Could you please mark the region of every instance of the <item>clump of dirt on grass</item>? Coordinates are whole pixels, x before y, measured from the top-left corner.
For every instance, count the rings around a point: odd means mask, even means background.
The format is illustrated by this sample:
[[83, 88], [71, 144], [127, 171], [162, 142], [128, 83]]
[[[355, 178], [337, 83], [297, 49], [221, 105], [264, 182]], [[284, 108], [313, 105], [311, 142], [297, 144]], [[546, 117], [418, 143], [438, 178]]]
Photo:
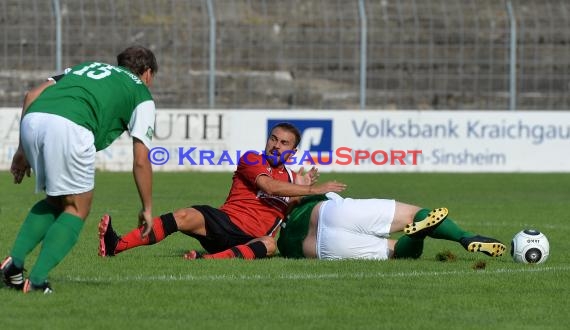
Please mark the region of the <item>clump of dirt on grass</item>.
[[438, 261], [447, 262], [451, 262], [456, 260], [457, 258], [455, 254], [448, 250], [446, 250], [436, 254], [436, 260]]
[[478, 261], [471, 267], [475, 270], [484, 270], [486, 267], [486, 263], [487, 262], [479, 260], [481, 261]]

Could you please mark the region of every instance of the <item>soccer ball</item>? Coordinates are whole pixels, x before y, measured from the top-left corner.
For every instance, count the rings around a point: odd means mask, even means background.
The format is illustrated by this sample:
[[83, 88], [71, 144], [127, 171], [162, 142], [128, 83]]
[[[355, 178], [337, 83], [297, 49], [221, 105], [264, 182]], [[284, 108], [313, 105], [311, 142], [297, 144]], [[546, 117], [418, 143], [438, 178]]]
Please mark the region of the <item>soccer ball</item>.
[[541, 232], [535, 229], [525, 229], [525, 230], [518, 232], [513, 238], [511, 242], [511, 255], [515, 262], [536, 264], [545, 262], [549, 255], [549, 242], [546, 236]]

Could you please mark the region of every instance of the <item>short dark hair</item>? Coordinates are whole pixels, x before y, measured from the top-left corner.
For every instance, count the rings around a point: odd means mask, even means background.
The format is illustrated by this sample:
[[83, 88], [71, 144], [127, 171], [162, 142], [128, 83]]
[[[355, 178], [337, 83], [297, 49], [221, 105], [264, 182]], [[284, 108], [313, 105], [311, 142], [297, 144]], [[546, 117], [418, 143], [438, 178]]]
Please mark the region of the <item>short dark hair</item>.
[[117, 56], [117, 64], [128, 69], [136, 75], [141, 76], [147, 69], [151, 69], [153, 75], [158, 72], [158, 67], [156, 59], [152, 51], [144, 47], [140, 46], [132, 46], [127, 48], [119, 54]]
[[282, 122], [277, 124], [272, 127], [270, 133], [271, 131], [272, 133], [275, 128], [281, 128], [295, 135], [295, 139], [294, 148], [295, 148], [299, 145], [301, 138], [301, 134], [298, 128], [293, 125], [293, 124], [286, 122]]

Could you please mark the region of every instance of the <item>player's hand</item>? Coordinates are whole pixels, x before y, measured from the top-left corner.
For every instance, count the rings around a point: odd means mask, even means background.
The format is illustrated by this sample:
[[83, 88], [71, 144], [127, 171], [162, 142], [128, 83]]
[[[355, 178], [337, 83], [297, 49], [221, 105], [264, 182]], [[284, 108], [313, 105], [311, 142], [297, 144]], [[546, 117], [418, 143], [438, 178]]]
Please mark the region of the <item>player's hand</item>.
[[328, 192], [341, 192], [345, 190], [347, 186], [346, 184], [340, 182], [334, 181], [330, 181], [321, 184], [317, 184], [312, 186], [310, 190], [312, 194], [324, 194]]
[[153, 226], [153, 220], [152, 216], [151, 211], [145, 210], [141, 210], [138, 215], [139, 225], [143, 227], [142, 238], [146, 237], [151, 231]]
[[14, 178], [14, 183], [19, 184], [21, 183], [25, 175], [28, 177], [30, 177], [31, 168], [27, 160], [23, 149], [19, 147], [15, 153], [13, 157], [11, 166], [10, 171]]
[[301, 167], [297, 172], [295, 183], [301, 185], [311, 185], [315, 184], [318, 180], [320, 173], [319, 175], [318, 170], [317, 168], [313, 166], [309, 171], [305, 171], [304, 167]]
[[320, 175], [318, 172], [318, 168], [317, 168], [313, 166], [307, 173], [306, 171], [306, 175], [308, 175], [310, 179], [310, 184], [312, 185], [316, 183], [317, 183], [318, 180]]
[[295, 184], [302, 185], [310, 185], [310, 179], [305, 170], [304, 167], [301, 167], [296, 173], [295, 180]]

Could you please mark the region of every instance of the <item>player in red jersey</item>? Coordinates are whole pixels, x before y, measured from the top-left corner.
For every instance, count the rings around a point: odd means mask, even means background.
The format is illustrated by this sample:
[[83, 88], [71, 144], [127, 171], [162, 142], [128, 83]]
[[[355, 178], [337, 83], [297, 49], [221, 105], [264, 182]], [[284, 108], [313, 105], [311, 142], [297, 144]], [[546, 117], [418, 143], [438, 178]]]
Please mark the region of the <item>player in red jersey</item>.
[[339, 192], [347, 188], [345, 184], [334, 181], [316, 185], [318, 173], [315, 167], [306, 172], [293, 173], [285, 165], [288, 159], [293, 156], [300, 141], [300, 133], [296, 127], [288, 123], [280, 123], [273, 127], [265, 147], [265, 155], [247, 153], [242, 156], [234, 173], [232, 186], [225, 202], [219, 209], [206, 205], [196, 205], [164, 214], [154, 219], [153, 227], [150, 235], [142, 237], [142, 226], [122, 236], [117, 235], [112, 228], [110, 216], [104, 214], [99, 225], [99, 256], [113, 256], [126, 250], [145, 245], [151, 245], [161, 241], [169, 235], [178, 231], [197, 239], [208, 253], [204, 255], [191, 251], [184, 255], [186, 259], [205, 258], [233, 258], [238, 257], [248, 259], [262, 258], [272, 256], [276, 251], [275, 235], [289, 207], [298, 202], [301, 196], [322, 194], [328, 192]]

